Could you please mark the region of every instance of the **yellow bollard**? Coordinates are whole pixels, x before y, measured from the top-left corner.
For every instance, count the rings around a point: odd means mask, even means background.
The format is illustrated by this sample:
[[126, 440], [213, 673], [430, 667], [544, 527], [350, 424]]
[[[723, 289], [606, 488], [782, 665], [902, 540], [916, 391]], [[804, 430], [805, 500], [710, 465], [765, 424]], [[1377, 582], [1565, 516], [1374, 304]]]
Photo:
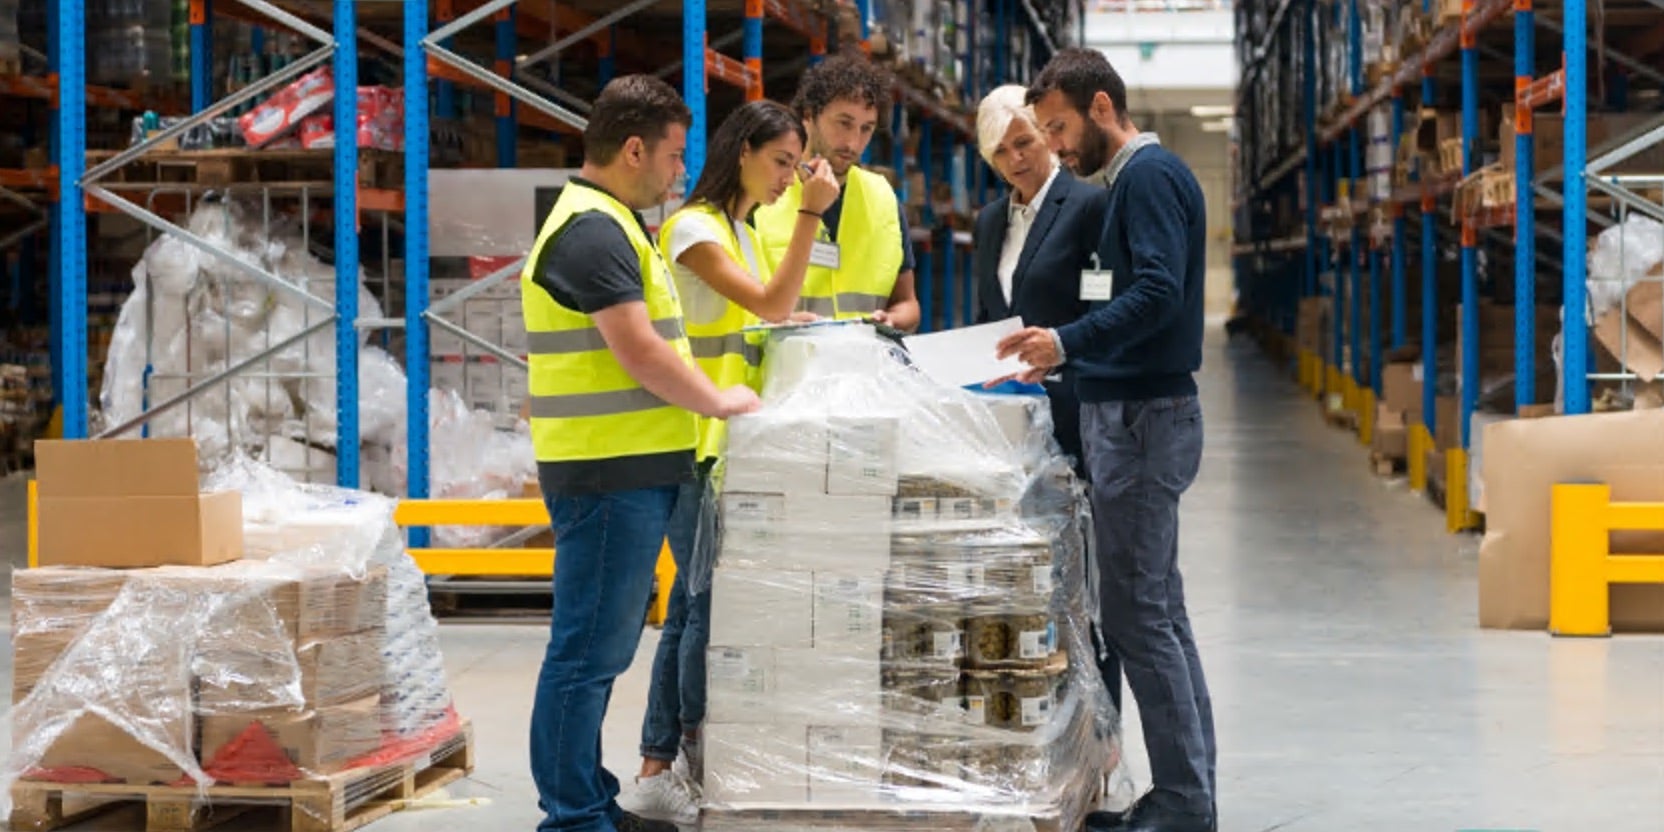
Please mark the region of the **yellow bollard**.
[[1358, 414], [1358, 431], [1360, 444], [1367, 446], [1372, 445], [1373, 437], [1374, 422], [1377, 412], [1375, 404], [1376, 400], [1374, 390], [1366, 387], [1362, 389], [1361, 394], [1360, 410]]
[[1478, 514], [1470, 509], [1469, 500], [1467, 470], [1467, 454], [1465, 449], [1453, 448], [1446, 452], [1447, 479], [1445, 489], [1447, 529], [1451, 534], [1475, 528], [1478, 524]]
[[1426, 492], [1428, 475], [1427, 466], [1427, 455], [1433, 448], [1434, 441], [1425, 424], [1418, 423], [1410, 426], [1408, 437], [1408, 451], [1407, 470], [1409, 486], [1414, 492]]
[[1606, 485], [1553, 485], [1551, 516], [1551, 600], [1549, 630], [1556, 635], [1583, 636], [1610, 636], [1609, 588], [1604, 569], [1608, 554], [1609, 529], [1606, 516], [1612, 490]]

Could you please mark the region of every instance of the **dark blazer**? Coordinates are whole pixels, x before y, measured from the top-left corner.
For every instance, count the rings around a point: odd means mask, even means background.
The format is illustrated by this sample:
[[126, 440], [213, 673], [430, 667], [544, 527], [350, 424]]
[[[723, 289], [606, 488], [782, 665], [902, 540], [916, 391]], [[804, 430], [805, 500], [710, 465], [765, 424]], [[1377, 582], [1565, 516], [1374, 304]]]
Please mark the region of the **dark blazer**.
[[[1091, 267], [1091, 257], [1103, 232], [1107, 193], [1106, 189], [1083, 182], [1060, 168], [1030, 229], [1012, 277], [1012, 301], [1006, 301], [998, 279], [998, 266], [1009, 226], [1009, 195], [985, 206], [977, 218], [974, 239], [974, 277], [978, 295], [977, 322], [982, 323], [1019, 315], [1027, 326], [1059, 327], [1080, 319], [1089, 311], [1090, 303], [1080, 299], [1080, 272]], [[1046, 387], [1051, 399], [1056, 436], [1064, 451], [1077, 459], [1076, 471], [1085, 474], [1079, 426], [1079, 405], [1071, 375], [1067, 370], [1061, 383], [1047, 382]]]

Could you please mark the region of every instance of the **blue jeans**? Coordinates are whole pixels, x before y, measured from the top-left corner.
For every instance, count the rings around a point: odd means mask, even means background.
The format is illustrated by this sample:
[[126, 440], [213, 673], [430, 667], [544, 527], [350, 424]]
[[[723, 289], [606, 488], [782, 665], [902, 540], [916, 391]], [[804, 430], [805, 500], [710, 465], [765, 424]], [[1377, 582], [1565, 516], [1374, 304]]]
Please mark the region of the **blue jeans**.
[[1196, 396], [1082, 405], [1083, 441], [1093, 482], [1091, 493], [1100, 580], [1100, 629], [1120, 659], [1131, 693], [1138, 704], [1154, 783], [1149, 802], [1173, 812], [1212, 816], [1217, 752], [1210, 696], [1186, 609], [1178, 561], [1178, 510], [1180, 498], [1198, 474], [1203, 443], [1202, 411]]
[[594, 495], [546, 497], [558, 554], [554, 566], [550, 638], [538, 680], [531, 722], [530, 750], [533, 776], [544, 817], [538, 831], [613, 832], [622, 814], [615, 801], [620, 789], [617, 778], [601, 766], [602, 724], [616, 677], [628, 670], [638, 647], [654, 579], [654, 571], [679, 488], [670, 486]]
[[[714, 524], [700, 521], [712, 518], [701, 510], [709, 487], [709, 467], [702, 467], [697, 481], [681, 486], [667, 539], [677, 568], [654, 662], [643, 729], [641, 751], [643, 757], [668, 762], [677, 759], [681, 736], [693, 732], [704, 719], [706, 708], [706, 649], [709, 641], [710, 597], [709, 579], [694, 581], [695, 571], [709, 569], [711, 558], [696, 556], [696, 548], [707, 552], [714, 543]], [[689, 592], [692, 585], [702, 586], [702, 592]]]

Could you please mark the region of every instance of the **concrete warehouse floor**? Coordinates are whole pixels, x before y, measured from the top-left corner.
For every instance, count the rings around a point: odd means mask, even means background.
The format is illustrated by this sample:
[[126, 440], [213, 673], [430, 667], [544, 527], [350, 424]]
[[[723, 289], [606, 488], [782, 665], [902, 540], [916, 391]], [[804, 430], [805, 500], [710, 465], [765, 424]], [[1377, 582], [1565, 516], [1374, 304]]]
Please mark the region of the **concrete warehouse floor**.
[[[1399, 483], [1375, 478], [1353, 436], [1324, 427], [1315, 409], [1248, 344], [1227, 345], [1217, 333], [1209, 345], [1203, 379], [1208, 444], [1201, 477], [1185, 501], [1182, 554], [1192, 615], [1215, 699], [1220, 737], [1221, 828], [1227, 832], [1281, 832], [1507, 830], [1638, 832], [1664, 831], [1664, 637], [1555, 640], [1541, 633], [1480, 631], [1475, 624], [1475, 538], [1446, 535], [1441, 515]], [[370, 827], [378, 832], [424, 832], [459, 829], [530, 830], [539, 819], [527, 769], [526, 723], [544, 639], [543, 627], [464, 624], [444, 627], [444, 649], [458, 708], [476, 725], [480, 764], [473, 780], [451, 787], [452, 797], [482, 797], [482, 805], [401, 813]], [[631, 672], [617, 683], [604, 739], [608, 760], [627, 782], [638, 763], [636, 749], [656, 631], [648, 631]], [[14, 478], [0, 485], [0, 547], [16, 564], [22, 560], [22, 482]], [[1140, 784], [1148, 778], [1136, 717], [1129, 713], [1129, 753]]]

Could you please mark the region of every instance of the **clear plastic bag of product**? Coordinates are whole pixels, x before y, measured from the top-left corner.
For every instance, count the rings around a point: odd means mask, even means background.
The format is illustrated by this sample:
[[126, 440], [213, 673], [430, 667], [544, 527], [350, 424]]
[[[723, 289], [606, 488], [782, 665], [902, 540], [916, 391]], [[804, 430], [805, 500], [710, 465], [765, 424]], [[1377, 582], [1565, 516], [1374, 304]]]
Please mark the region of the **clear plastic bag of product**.
[[702, 829], [846, 828], [923, 829], [1006, 820], [1020, 828], [1077, 828], [1107, 779], [1121, 783], [1119, 723], [1097, 669], [1091, 632], [1095, 606], [1087, 569], [1090, 514], [1068, 461], [1058, 454], [1045, 397], [996, 398], [939, 386], [907, 364], [904, 351], [867, 325], [849, 324], [774, 332], [765, 352], [764, 408], [731, 423], [725, 455], [714, 476], [717, 524], [708, 584], [711, 598]]

